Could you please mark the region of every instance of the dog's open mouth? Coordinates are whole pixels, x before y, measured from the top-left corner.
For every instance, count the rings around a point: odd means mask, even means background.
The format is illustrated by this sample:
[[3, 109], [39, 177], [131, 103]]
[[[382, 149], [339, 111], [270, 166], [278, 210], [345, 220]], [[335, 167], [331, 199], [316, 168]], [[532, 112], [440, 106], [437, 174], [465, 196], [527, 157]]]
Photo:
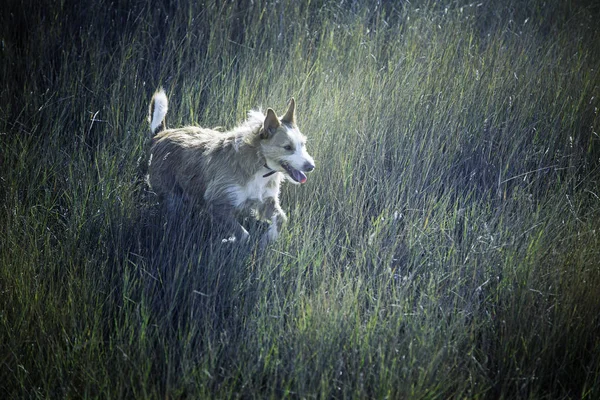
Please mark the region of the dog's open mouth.
[[288, 163], [282, 162], [281, 165], [285, 170], [290, 177], [295, 181], [301, 183], [305, 183], [307, 179], [306, 175], [301, 171], [294, 168], [289, 165]]

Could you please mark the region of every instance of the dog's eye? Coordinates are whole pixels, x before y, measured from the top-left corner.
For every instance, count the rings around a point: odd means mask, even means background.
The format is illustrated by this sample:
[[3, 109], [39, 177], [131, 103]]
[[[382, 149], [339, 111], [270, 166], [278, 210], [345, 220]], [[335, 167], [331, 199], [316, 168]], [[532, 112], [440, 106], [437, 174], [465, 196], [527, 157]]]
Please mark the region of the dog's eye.
[[284, 148], [285, 150], [290, 151], [292, 150], [292, 146], [290, 145], [285, 145]]

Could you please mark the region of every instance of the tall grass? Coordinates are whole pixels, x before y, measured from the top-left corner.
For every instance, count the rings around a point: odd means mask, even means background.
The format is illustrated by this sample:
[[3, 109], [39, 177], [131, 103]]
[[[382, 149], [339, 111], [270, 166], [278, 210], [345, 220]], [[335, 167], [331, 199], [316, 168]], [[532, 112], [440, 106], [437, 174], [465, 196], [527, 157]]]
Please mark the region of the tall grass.
[[[600, 250], [599, 136], [600, 38], [597, 5], [556, 1], [514, 2], [376, 2], [212, 1], [175, 5], [166, 2], [9, 2], [1, 16], [0, 165], [0, 393], [7, 398], [109, 397], [114, 398], [309, 398], [596, 398], [600, 396]], [[171, 100], [168, 124], [236, 125], [253, 106], [273, 107], [281, 113], [291, 95], [297, 97], [299, 122], [318, 167], [303, 187], [285, 187], [281, 200], [291, 219], [280, 240], [260, 254], [254, 241], [247, 249], [222, 244], [202, 215], [168, 222], [142, 180], [148, 100], [161, 84]], [[255, 238], [264, 226], [252, 225]]]

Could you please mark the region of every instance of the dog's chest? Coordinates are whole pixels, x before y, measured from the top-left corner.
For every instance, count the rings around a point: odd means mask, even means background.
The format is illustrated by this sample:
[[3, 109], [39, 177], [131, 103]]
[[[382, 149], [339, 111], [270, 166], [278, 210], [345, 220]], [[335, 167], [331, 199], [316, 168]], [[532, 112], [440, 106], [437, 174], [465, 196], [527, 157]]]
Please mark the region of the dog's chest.
[[282, 174], [278, 172], [267, 177], [264, 176], [266, 172], [262, 171], [259, 171], [248, 181], [243, 185], [235, 185], [231, 190], [232, 199], [236, 207], [242, 206], [246, 201], [255, 200], [262, 202], [269, 197], [278, 198], [279, 194], [280, 182], [282, 178]]

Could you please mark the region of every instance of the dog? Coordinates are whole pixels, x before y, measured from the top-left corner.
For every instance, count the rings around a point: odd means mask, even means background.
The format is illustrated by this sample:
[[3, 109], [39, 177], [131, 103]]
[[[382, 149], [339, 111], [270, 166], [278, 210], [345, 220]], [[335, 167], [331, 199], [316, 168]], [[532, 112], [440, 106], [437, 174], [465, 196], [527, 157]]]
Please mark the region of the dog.
[[148, 169], [148, 182], [152, 190], [167, 204], [167, 208], [172, 211], [181, 203], [204, 207], [216, 223], [232, 235], [230, 240], [243, 242], [248, 239], [249, 233], [238, 221], [238, 217], [250, 215], [259, 220], [266, 220], [270, 225], [261, 238], [261, 247], [277, 239], [287, 218], [279, 202], [280, 186], [285, 179], [295, 184], [304, 184], [307, 179], [306, 173], [314, 170], [315, 162], [306, 150], [306, 137], [299, 131], [296, 121], [294, 97], [290, 101], [286, 112], [280, 119], [270, 107], [264, 113], [258, 110], [249, 111], [247, 120], [235, 128], [226, 132], [194, 126], [171, 129], [166, 128], [165, 118], [168, 110], [168, 99], [163, 89], [159, 89], [153, 96], [149, 108], [149, 117], [151, 142]]

